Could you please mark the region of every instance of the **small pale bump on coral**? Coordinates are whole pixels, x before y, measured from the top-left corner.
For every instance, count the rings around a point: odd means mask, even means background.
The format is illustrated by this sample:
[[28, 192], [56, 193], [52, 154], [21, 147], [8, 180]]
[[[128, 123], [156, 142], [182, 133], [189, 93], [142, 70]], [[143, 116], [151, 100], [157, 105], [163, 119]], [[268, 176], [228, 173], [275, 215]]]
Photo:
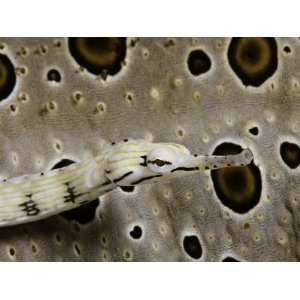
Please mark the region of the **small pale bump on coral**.
[[209, 232], [205, 235], [206, 237], [206, 241], [210, 244], [212, 244], [216, 242], [216, 237], [214, 232]]
[[13, 152], [11, 154], [12, 163], [16, 166], [18, 165], [19, 161], [19, 157], [17, 153]]
[[242, 257], [246, 257], [248, 255], [249, 251], [249, 250], [245, 245], [241, 245], [239, 248], [239, 252]]
[[105, 248], [108, 247], [108, 239], [105, 234], [102, 234], [100, 238], [100, 240], [101, 246]]
[[101, 252], [100, 256], [102, 259], [102, 261], [111, 261], [111, 257], [108, 251], [104, 250], [101, 250]]
[[169, 230], [168, 225], [164, 222], [163, 222], [159, 224], [159, 233], [164, 237], [168, 234]]
[[75, 105], [82, 103], [84, 99], [83, 94], [81, 91], [76, 91], [72, 94], [71, 98], [74, 104], [77, 104]]
[[12, 260], [16, 260], [16, 249], [12, 246], [7, 246], [6, 248], [8, 257]]
[[235, 125], [235, 121], [233, 117], [233, 115], [226, 115], [225, 113], [225, 119], [224, 117], [225, 123], [228, 127], [233, 127]]
[[19, 107], [13, 104], [12, 104], [9, 106], [10, 110], [12, 116], [16, 116], [19, 112]]
[[98, 114], [103, 115], [106, 111], [107, 110], [106, 103], [102, 102], [98, 102], [94, 111], [95, 114]]
[[261, 237], [259, 233], [257, 232], [256, 232], [252, 234], [252, 240], [256, 243], [262, 242], [261, 241]]
[[276, 117], [274, 113], [270, 111], [266, 111], [264, 112], [265, 118], [265, 120], [269, 123], [274, 123], [276, 119]]
[[200, 101], [201, 99], [201, 95], [200, 91], [197, 90], [193, 91], [193, 92], [192, 96], [193, 94], [193, 99], [196, 101]]
[[182, 87], [183, 83], [183, 82], [182, 78], [177, 77], [173, 79], [173, 85], [175, 88], [179, 88]]
[[160, 249], [159, 244], [159, 243], [155, 241], [153, 241], [152, 244], [151, 244], [154, 251], [159, 251], [159, 247]]
[[210, 139], [209, 135], [204, 133], [201, 138], [204, 143], [207, 144], [210, 140]]
[[124, 249], [122, 254], [123, 258], [123, 260], [128, 261], [132, 261], [133, 259], [133, 254], [131, 250], [129, 249]]
[[62, 142], [58, 140], [54, 140], [53, 145], [54, 150], [59, 153], [61, 153], [63, 151], [63, 147]]
[[30, 99], [30, 97], [28, 93], [24, 92], [20, 92], [17, 99], [20, 103], [27, 103]]
[[21, 67], [16, 67], [15, 70], [16, 75], [20, 77], [26, 76], [28, 73], [28, 68], [24, 66], [19, 66]]
[[59, 233], [55, 233], [54, 236], [54, 240], [56, 244], [61, 245], [63, 241], [62, 237]]
[[280, 172], [278, 169], [273, 168], [270, 173], [270, 176], [272, 180], [276, 181], [280, 180], [281, 177]]
[[77, 256], [81, 256], [81, 251], [80, 246], [76, 241], [73, 245], [73, 250], [75, 255]]
[[255, 214], [255, 218], [259, 221], [261, 222], [265, 220], [264, 219], [265, 217], [263, 212], [259, 211], [258, 210]]
[[233, 241], [232, 237], [229, 233], [225, 233], [224, 236], [225, 243], [230, 245], [231, 243], [232, 245]]
[[26, 47], [20, 47], [20, 48], [16, 53], [17, 56], [20, 56], [24, 58], [29, 55], [29, 49]]
[[157, 205], [153, 205], [155, 206], [152, 206], [152, 211], [153, 215], [158, 216], [160, 212], [160, 210], [158, 206]]
[[286, 247], [287, 246], [289, 241], [288, 238], [287, 234], [286, 233], [282, 231], [278, 231], [276, 234], [276, 239], [277, 243], [283, 247]]
[[38, 254], [40, 249], [39, 248], [36, 243], [32, 241], [30, 245], [31, 250], [34, 255], [37, 255]]
[[197, 210], [200, 216], [202, 216], [202, 217], [206, 215], [207, 211], [205, 207], [201, 205], [197, 208]]
[[176, 136], [180, 139], [182, 139], [183, 138], [185, 134], [185, 130], [184, 129], [179, 127], [179, 128], [176, 129]]
[[143, 48], [141, 52], [142, 56], [142, 57], [144, 60], [148, 60], [150, 56], [150, 53], [148, 49], [147, 48]]
[[158, 89], [159, 88], [152, 87], [150, 91], [150, 95], [152, 99], [156, 100], [160, 100], [160, 93]]
[[126, 91], [124, 94], [124, 98], [126, 102], [127, 105], [132, 106], [135, 104], [135, 95], [134, 93], [130, 91]]
[[193, 199], [193, 192], [191, 191], [186, 191], [184, 194], [185, 199], [189, 201], [192, 199]]

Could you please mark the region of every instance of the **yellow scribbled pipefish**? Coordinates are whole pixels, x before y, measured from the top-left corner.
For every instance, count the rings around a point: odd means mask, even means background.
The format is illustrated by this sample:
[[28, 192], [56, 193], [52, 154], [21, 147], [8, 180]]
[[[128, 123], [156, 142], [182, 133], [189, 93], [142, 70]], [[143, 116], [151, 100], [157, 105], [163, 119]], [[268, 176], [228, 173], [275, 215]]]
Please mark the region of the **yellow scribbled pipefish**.
[[200, 156], [192, 155], [188, 149], [181, 144], [169, 143], [154, 143], [143, 140], [123, 140], [125, 141], [107, 146], [101, 155], [89, 160], [72, 164], [66, 167], [42, 173], [11, 178], [0, 183], [0, 226], [7, 226], [39, 220], [85, 204], [119, 186], [133, 186], [144, 184], [170, 181], [173, 178], [231, 166], [245, 166], [253, 160], [252, 152], [248, 149], [244, 149], [240, 154], [224, 156]]

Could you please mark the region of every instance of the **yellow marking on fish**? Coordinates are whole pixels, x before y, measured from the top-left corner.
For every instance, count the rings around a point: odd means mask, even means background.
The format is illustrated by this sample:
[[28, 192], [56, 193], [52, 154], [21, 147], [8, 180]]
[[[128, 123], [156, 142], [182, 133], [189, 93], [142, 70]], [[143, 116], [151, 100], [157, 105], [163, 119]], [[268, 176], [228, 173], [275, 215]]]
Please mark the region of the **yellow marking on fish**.
[[108, 160], [108, 163], [115, 163], [128, 160], [136, 160], [140, 158], [137, 157], [126, 157], [122, 158], [113, 160]]
[[121, 170], [125, 167], [137, 167], [140, 165], [138, 164], [122, 164], [124, 165], [120, 165], [119, 167], [112, 170], [111, 169], [111, 173], [114, 173], [121, 169]]
[[139, 153], [144, 154], [148, 152], [145, 150], [132, 150], [128, 151], [124, 150], [119, 150], [121, 151], [114, 151], [113, 154], [117, 154], [132, 153]]

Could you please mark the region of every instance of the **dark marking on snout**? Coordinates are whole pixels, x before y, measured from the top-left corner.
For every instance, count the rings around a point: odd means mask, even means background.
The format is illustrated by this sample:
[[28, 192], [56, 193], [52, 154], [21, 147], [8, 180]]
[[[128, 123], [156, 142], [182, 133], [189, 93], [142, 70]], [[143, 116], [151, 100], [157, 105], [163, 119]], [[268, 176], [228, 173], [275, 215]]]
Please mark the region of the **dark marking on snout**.
[[172, 165], [172, 163], [168, 161], [157, 159], [153, 161], [148, 161], [148, 163], [155, 164], [159, 166], [170, 165]]
[[121, 177], [114, 180], [112, 181], [115, 183], [119, 182], [120, 181], [128, 176], [134, 172], [132, 171], [130, 171], [126, 173], [122, 176]]
[[177, 168], [176, 168], [172, 170], [171, 171], [171, 172], [180, 171], [195, 171], [199, 170], [199, 167], [179, 167]]
[[156, 177], [160, 177], [163, 175], [161, 174], [157, 175], [155, 175], [142, 178], [141, 179], [131, 183], [131, 185], [135, 185], [145, 181], [148, 180], [149, 180]]
[[147, 167], [147, 157], [148, 156], [144, 155], [140, 157], [144, 160], [141, 164], [140, 162], [140, 165], [143, 166]]
[[100, 187], [108, 185], [112, 183], [110, 180], [108, 180], [106, 181], [100, 185]]

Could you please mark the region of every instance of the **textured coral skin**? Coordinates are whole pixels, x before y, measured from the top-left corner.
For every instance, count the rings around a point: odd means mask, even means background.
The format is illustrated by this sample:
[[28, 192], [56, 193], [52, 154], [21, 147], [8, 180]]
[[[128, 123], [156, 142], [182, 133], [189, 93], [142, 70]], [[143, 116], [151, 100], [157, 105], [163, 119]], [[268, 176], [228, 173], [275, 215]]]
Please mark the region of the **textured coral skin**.
[[[230, 66], [227, 53], [231, 38], [127, 38], [126, 56], [118, 73], [103, 78], [82, 69], [70, 54], [67, 38], [0, 38], [0, 52], [7, 55], [15, 66], [17, 77], [15, 86], [11, 94], [0, 102], [0, 176], [4, 178], [49, 170], [62, 159], [78, 161], [100, 154], [103, 143], [131, 138], [144, 138], [161, 142], [174, 142], [183, 144], [197, 154], [211, 154], [218, 145], [224, 142], [233, 143], [252, 150], [262, 178], [262, 189], [258, 204], [246, 213], [240, 214], [222, 204], [215, 191], [210, 173], [175, 179], [167, 184], [140, 186], [129, 192], [118, 189], [102, 197], [90, 222], [80, 223], [60, 215], [34, 223], [0, 229], [0, 261], [7, 261], [190, 261], [221, 261], [227, 257], [242, 261], [299, 261], [299, 170], [288, 168], [280, 155], [281, 142], [299, 143], [299, 60], [296, 54], [300, 44], [298, 38], [276, 38], [278, 58], [277, 70], [258, 87], [244, 85]], [[187, 62], [189, 54], [194, 49], [202, 49], [211, 59], [211, 68], [197, 77], [190, 73]], [[197, 236], [202, 249], [201, 258], [193, 258], [184, 249], [183, 240], [186, 235]], [[47, 73], [51, 68], [60, 71], [61, 78], [59, 82], [47, 80]], [[250, 134], [248, 129], [257, 126], [260, 132], [257, 136]], [[142, 234], [129, 234], [138, 225], [142, 230]], [[283, 51], [288, 44], [292, 52]], [[83, 209], [82, 213], [91, 213]]]

